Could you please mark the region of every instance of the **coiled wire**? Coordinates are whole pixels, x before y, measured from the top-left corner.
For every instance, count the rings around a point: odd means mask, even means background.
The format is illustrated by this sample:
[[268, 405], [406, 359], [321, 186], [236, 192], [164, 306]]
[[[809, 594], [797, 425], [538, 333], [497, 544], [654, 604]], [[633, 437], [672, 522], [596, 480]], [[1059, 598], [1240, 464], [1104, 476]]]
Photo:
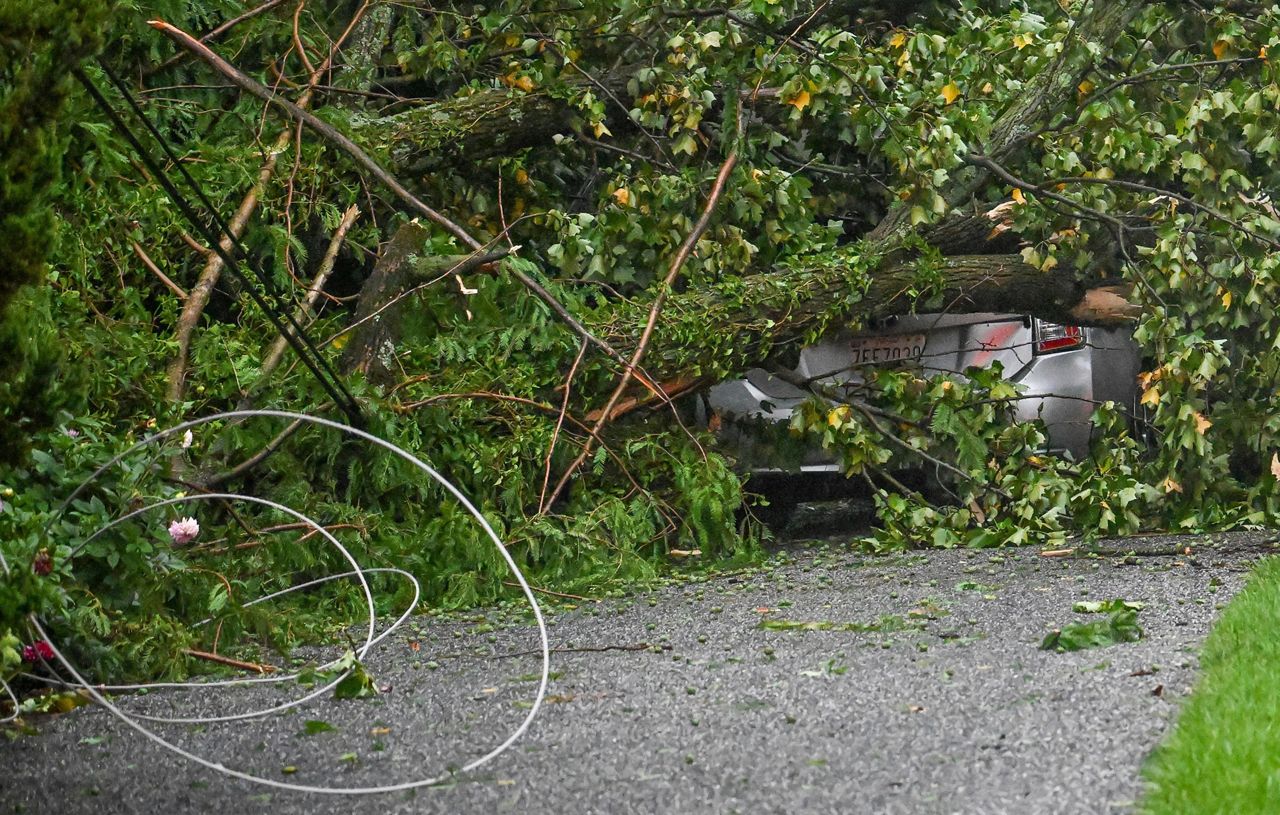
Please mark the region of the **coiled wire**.
[[[335, 679], [297, 699], [246, 713], [198, 717], [165, 717], [125, 712], [104, 695], [109, 692], [175, 688], [203, 688], [286, 682], [299, 678], [299, 673], [206, 682], [163, 682], [108, 686], [91, 684], [54, 643], [36, 615], [27, 617], [35, 636], [49, 643], [55, 662], [73, 681], [45, 680], [78, 688], [128, 726], [150, 740], [185, 759], [224, 775], [277, 789], [320, 794], [355, 795], [398, 792], [440, 784], [460, 773], [470, 772], [497, 758], [527, 731], [544, 703], [550, 676], [550, 646], [545, 620], [532, 588], [490, 524], [464, 494], [427, 463], [401, 447], [365, 431], [339, 422], [296, 412], [265, 409], [250, 409], [225, 412], [190, 420], [148, 436], [102, 465], [64, 500], [45, 527], [46, 534], [70, 504], [107, 471], [132, 454], [194, 428], [217, 421], [267, 417], [287, 419], [337, 430], [389, 451], [418, 468], [448, 492], [475, 519], [501, 555], [528, 601], [538, 628], [541, 657], [541, 670], [536, 695], [521, 723], [500, 744], [454, 771], [447, 771], [428, 777], [379, 785], [342, 787], [296, 783], [238, 770], [192, 752], [160, 736], [141, 721], [190, 724], [249, 720], [295, 708], [335, 688], [351, 671], [343, 670]], [[393, 632], [409, 617], [422, 594], [418, 580], [407, 571], [391, 568], [363, 568], [347, 548], [315, 520], [298, 511], [268, 499], [234, 493], [214, 493], [171, 498], [145, 505], [96, 529], [76, 548], [75, 552], [119, 524], [156, 508], [206, 500], [237, 500], [264, 506], [291, 516], [319, 534], [353, 567], [342, 574], [329, 575], [246, 602], [247, 607], [337, 579], [356, 578], [369, 613], [366, 636], [354, 654], [361, 663], [370, 650]], [[377, 613], [367, 574], [392, 573], [409, 580], [413, 588], [413, 602], [389, 627], [377, 634]], [[14, 705], [14, 712], [4, 722], [17, 717], [18, 701], [10, 686], [0, 678], [0, 687]], [[0, 551], [0, 568], [9, 576], [12, 569]], [[319, 667], [323, 671], [338, 666], [338, 659]], [[196, 626], [208, 624], [212, 618], [200, 621]]]

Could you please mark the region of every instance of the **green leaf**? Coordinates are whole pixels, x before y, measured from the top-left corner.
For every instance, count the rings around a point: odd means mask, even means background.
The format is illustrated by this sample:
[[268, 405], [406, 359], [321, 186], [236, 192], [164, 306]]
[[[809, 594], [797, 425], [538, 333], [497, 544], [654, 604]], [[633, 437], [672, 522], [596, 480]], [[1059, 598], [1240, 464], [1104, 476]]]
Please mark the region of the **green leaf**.
[[371, 676], [358, 661], [351, 669], [347, 676], [342, 679], [334, 688], [334, 698], [345, 700], [364, 698], [376, 695], [377, 691]]
[[327, 732], [335, 731], [337, 728], [326, 721], [313, 719], [305, 721], [303, 734], [308, 735], [316, 735]]
[[1042, 642], [1040, 649], [1061, 652], [1076, 651], [1138, 641], [1144, 634], [1137, 622], [1137, 610], [1126, 609], [1111, 614], [1107, 619], [1083, 623], [1070, 624], [1047, 635]]

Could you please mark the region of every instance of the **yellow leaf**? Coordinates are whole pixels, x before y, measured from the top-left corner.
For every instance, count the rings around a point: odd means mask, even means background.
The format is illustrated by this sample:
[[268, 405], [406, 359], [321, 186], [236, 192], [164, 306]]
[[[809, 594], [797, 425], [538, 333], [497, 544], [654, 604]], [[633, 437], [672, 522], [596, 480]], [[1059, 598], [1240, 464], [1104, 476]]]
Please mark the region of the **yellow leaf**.
[[898, 31], [890, 38], [889, 43], [892, 47], [902, 47], [906, 41], [906, 36], [902, 31]]
[[1198, 412], [1193, 413], [1196, 423], [1196, 429], [1198, 434], [1203, 435], [1212, 426], [1212, 422]]
[[335, 350], [342, 350], [348, 342], [350, 338], [350, 333], [343, 333], [334, 339], [329, 345]]
[[535, 86], [533, 80], [527, 76], [521, 76], [513, 81], [513, 86], [525, 92], [531, 92]]
[[529, 177], [527, 171], [523, 168], [517, 168], [515, 174], [515, 178], [518, 184], [524, 186], [529, 183]]
[[981, 89], [983, 94], [990, 94], [995, 90], [994, 85], [990, 82], [986, 82]]
[[1213, 43], [1212, 50], [1215, 58], [1221, 60], [1231, 44], [1225, 40], [1219, 39]]
[[961, 94], [960, 88], [953, 82], [951, 82], [941, 88], [940, 93], [945, 100], [945, 104], [949, 105], [955, 101]]
[[1145, 390], [1141, 398], [1140, 403], [1154, 408], [1159, 404], [1161, 395], [1158, 387], [1152, 386]]
[[1011, 197], [1012, 195], [1013, 200], [1019, 204], [1025, 204], [1026, 202], [1024, 195], [1020, 188], [1015, 188], [1012, 192]]
[[611, 132], [603, 122], [597, 122], [593, 124], [593, 130], [596, 137], [598, 138], [603, 135], [612, 136]]
[[1231, 291], [1219, 288], [1219, 292], [1221, 296], [1221, 301], [1224, 309], [1229, 309], [1232, 302], [1232, 295]]
[[807, 90], [802, 90], [787, 102], [798, 110], [802, 110], [810, 104], [811, 96]]
[[617, 203], [622, 206], [627, 206], [630, 201], [630, 194], [628, 189], [624, 187], [620, 187], [612, 192], [612, 196]]
[[1078, 90], [1081, 95], [1088, 95], [1095, 87], [1094, 83], [1087, 79], [1085, 79], [1078, 84]]
[[830, 411], [828, 418], [828, 423], [830, 427], [837, 428], [850, 415], [851, 411], [847, 405], [840, 405]]
[[1030, 33], [1017, 34], [1013, 39], [1013, 43], [1018, 50], [1021, 50], [1031, 44], [1034, 40], [1034, 35]]
[[1167, 495], [1168, 494], [1173, 492], [1182, 493], [1183, 490], [1180, 484], [1171, 478], [1166, 478], [1161, 485]]
[[1280, 456], [1273, 452], [1273, 455], [1270, 466], [1270, 471], [1274, 478], [1280, 479]]
[[1264, 61], [1267, 61], [1267, 55], [1268, 51], [1267, 46], [1263, 45], [1260, 49], [1258, 54], [1258, 58]]
[[54, 707], [60, 712], [65, 713], [84, 705], [91, 701], [90, 697], [82, 691], [70, 691], [57, 694], [54, 699]]

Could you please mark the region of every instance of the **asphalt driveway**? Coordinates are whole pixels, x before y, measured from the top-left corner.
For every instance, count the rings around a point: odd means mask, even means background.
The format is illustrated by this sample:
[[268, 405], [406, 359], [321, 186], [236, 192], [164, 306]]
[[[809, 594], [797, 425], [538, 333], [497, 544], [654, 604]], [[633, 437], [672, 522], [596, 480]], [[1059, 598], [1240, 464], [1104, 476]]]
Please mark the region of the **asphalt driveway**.
[[[0, 740], [0, 812], [97, 813], [272, 812], [787, 813], [1105, 813], [1130, 811], [1140, 792], [1139, 766], [1166, 729], [1195, 679], [1196, 651], [1220, 607], [1241, 587], [1254, 560], [1274, 547], [1268, 534], [1241, 533], [1210, 538], [1139, 538], [1113, 545], [1147, 554], [1045, 559], [1033, 550], [927, 552], [871, 558], [837, 545], [797, 549], [768, 569], [667, 586], [650, 593], [554, 612], [551, 697], [528, 734], [483, 771], [438, 788], [358, 799], [281, 792], [218, 776], [146, 742], [101, 710], [87, 709], [35, 722], [40, 734]], [[489, 751], [523, 718], [536, 686], [536, 634], [518, 612], [496, 611], [466, 619], [419, 618], [386, 642], [368, 666], [384, 693], [372, 700], [322, 700], [297, 711], [243, 724], [170, 726], [162, 733], [227, 766], [299, 782], [351, 786], [428, 776]], [[1138, 618], [1147, 636], [1138, 642], [1062, 655], [1038, 649], [1047, 630], [1080, 620], [1073, 603], [1117, 597], [1146, 604]], [[216, 692], [157, 692], [123, 701], [133, 711], [225, 712], [254, 707], [297, 690], [258, 688]]]

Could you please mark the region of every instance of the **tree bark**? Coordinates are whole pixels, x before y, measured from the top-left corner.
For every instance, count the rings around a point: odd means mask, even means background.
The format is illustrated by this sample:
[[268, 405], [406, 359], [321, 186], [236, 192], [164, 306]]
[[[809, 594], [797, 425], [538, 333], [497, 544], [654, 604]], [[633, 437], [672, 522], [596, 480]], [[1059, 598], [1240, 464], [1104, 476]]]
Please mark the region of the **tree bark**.
[[[390, 4], [373, 6], [363, 17], [351, 35], [351, 42], [345, 51], [341, 64], [335, 72], [333, 82], [339, 88], [360, 91], [369, 91], [377, 72], [379, 59], [389, 39], [395, 10]], [[353, 107], [357, 105], [356, 98], [339, 96], [334, 102], [341, 106]]]
[[[352, 132], [353, 139], [372, 152], [384, 156], [397, 173], [420, 174], [447, 165], [478, 161], [532, 146], [551, 143], [553, 135], [572, 133], [576, 112], [562, 100], [540, 89], [529, 92], [503, 88], [477, 91], [468, 96], [459, 97], [416, 108], [394, 115], [368, 121]], [[621, 68], [600, 81], [614, 95], [625, 94], [630, 72]], [[611, 104], [611, 124], [625, 118], [625, 112]], [[596, 86], [583, 77], [577, 84]]]
[[343, 355], [341, 367], [344, 373], [362, 372], [372, 381], [387, 385], [395, 380], [396, 372], [393, 365], [400, 339], [404, 300], [398, 298], [415, 285], [446, 276], [460, 277], [463, 273], [492, 264], [506, 253], [419, 257], [430, 231], [416, 221], [401, 226], [387, 245], [362, 289], [350, 338]]
[[[1020, 255], [970, 255], [945, 258], [937, 268], [924, 271], [917, 260], [868, 261], [861, 246], [798, 260], [785, 268], [750, 276], [729, 289], [695, 290], [673, 296], [665, 309], [668, 318], [659, 328], [646, 370], [661, 381], [687, 377], [716, 380], [796, 346], [799, 338], [811, 341], [831, 331], [917, 310], [962, 313], [992, 312], [1026, 314], [1057, 323], [1111, 326], [1130, 324], [1139, 313], [1118, 288], [1091, 288], [1078, 282], [1073, 271], [1061, 266], [1047, 273], [1024, 262]], [[635, 344], [643, 310], [642, 304], [618, 307], [587, 324], [624, 352]]]

